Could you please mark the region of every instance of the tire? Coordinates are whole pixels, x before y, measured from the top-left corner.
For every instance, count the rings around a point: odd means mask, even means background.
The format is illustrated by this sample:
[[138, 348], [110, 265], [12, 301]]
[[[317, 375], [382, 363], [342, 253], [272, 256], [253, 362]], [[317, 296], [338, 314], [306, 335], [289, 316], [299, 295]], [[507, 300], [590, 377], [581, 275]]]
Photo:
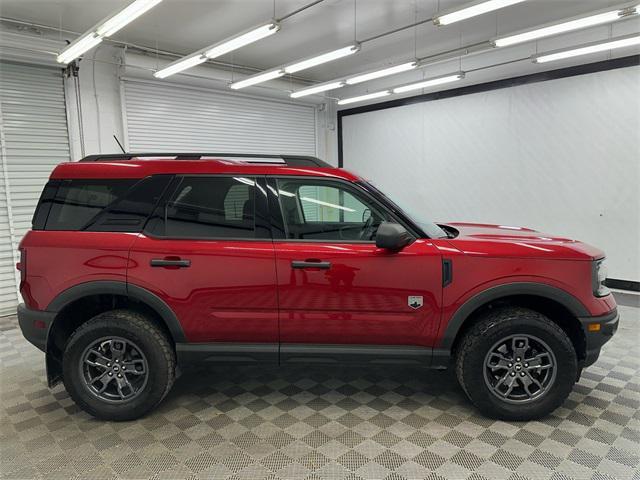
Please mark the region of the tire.
[[69, 338], [63, 356], [63, 380], [66, 390], [78, 406], [91, 415], [104, 420], [123, 421], [137, 419], [156, 407], [170, 390], [175, 379], [176, 360], [174, 350], [164, 333], [144, 315], [130, 310], [113, 310], [99, 314], [77, 328]]
[[461, 386], [474, 405], [486, 416], [509, 421], [525, 421], [541, 418], [551, 413], [563, 403], [570, 393], [577, 378], [578, 366], [577, 356], [571, 341], [561, 328], [544, 315], [526, 308], [507, 307], [489, 311], [465, 333], [458, 346], [455, 359], [456, 375]]

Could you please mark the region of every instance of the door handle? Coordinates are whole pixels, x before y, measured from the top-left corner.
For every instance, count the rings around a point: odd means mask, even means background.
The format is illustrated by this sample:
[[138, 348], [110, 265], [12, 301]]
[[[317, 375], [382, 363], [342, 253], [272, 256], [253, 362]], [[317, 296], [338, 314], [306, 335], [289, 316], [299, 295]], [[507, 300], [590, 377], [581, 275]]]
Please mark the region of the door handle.
[[165, 267], [182, 268], [186, 268], [191, 266], [191, 260], [175, 259], [152, 259], [150, 262], [151, 267]]
[[331, 263], [317, 260], [308, 260], [304, 261], [291, 261], [291, 267], [295, 269], [317, 268], [320, 269], [328, 269], [331, 267]]

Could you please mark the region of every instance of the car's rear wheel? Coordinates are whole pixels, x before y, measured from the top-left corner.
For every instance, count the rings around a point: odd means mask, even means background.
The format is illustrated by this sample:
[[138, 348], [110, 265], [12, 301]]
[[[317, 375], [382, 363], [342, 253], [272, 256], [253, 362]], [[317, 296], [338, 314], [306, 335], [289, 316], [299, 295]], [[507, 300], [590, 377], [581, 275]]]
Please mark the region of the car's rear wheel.
[[578, 364], [575, 349], [565, 332], [547, 317], [537, 312], [523, 308], [506, 307], [490, 311], [467, 331], [458, 345], [456, 359], [456, 371], [459, 382], [471, 400], [484, 415], [505, 420], [529, 420], [548, 415], [563, 403], [570, 393], [577, 377]]
[[115, 310], [101, 313], [79, 327], [70, 337], [63, 356], [63, 381], [70, 396], [84, 410], [98, 418], [120, 421], [138, 418], [154, 408], [169, 391], [175, 378], [175, 354], [165, 334], [152, 322], [142, 314], [127, 310]]

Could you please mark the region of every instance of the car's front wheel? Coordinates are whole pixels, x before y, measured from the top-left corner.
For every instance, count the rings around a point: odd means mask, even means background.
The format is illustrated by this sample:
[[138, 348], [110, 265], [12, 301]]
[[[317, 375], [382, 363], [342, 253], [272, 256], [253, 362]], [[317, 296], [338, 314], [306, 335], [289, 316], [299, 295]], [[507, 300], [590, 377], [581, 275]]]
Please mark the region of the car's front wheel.
[[113, 310], [99, 314], [80, 326], [70, 337], [63, 356], [63, 379], [65, 387], [73, 400], [84, 410], [97, 418], [119, 421], [136, 419], [155, 407], [169, 391], [175, 378], [175, 354], [166, 336], [154, 323], [138, 312], [126, 310]]
[[505, 420], [532, 420], [549, 414], [563, 403], [570, 393], [577, 378], [577, 355], [569, 338], [559, 326], [540, 313], [524, 308], [505, 307], [490, 311], [467, 331], [457, 347], [456, 371], [459, 382], [471, 400], [484, 415]]

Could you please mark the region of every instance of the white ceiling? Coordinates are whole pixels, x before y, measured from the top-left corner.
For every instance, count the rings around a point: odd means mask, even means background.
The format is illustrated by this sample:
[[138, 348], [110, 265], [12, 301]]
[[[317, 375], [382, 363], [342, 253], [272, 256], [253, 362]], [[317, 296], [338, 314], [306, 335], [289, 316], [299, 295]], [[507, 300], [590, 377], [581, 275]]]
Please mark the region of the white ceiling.
[[[360, 40], [431, 17], [438, 11], [463, 4], [465, 0], [356, 0], [354, 22], [354, 0], [325, 0], [320, 3], [282, 22], [282, 30], [275, 35], [221, 58], [228, 62], [265, 69], [349, 44], [356, 38]], [[622, 3], [608, 0], [529, 0], [520, 4], [449, 26], [436, 27], [431, 22], [366, 43], [358, 54], [302, 72], [301, 76], [316, 81], [325, 81], [412, 58], [423, 57], [492, 38], [498, 33], [506, 33]], [[274, 0], [164, 0], [163, 2], [116, 34], [115, 39], [183, 54], [187, 54], [273, 18]], [[83, 32], [112, 12], [128, 4], [129, 0], [0, 0], [0, 16], [60, 27], [64, 29]], [[280, 17], [306, 4], [312, 0], [275, 0], [275, 18]], [[532, 67], [529, 61], [508, 66], [508, 76], [529, 73]], [[386, 86], [401, 83], [396, 79], [422, 77], [421, 71], [374, 82]], [[640, 30], [640, 21], [627, 19], [624, 26], [614, 27], [622, 34]], [[557, 39], [539, 42], [538, 49], [556, 48]], [[591, 37], [579, 32], [564, 39], [569, 43]], [[349, 88], [351, 94], [363, 93], [372, 87], [368, 84]], [[608, 27], [600, 27], [591, 36], [596, 35], [596, 39], [609, 34]], [[499, 53], [498, 58], [512, 59], [520, 55], [517, 50], [513, 55]], [[478, 60], [471, 59], [464, 68], [477, 67]], [[534, 46], [528, 45], [525, 50], [529, 53]], [[348, 90], [342, 89], [340, 97]]]

